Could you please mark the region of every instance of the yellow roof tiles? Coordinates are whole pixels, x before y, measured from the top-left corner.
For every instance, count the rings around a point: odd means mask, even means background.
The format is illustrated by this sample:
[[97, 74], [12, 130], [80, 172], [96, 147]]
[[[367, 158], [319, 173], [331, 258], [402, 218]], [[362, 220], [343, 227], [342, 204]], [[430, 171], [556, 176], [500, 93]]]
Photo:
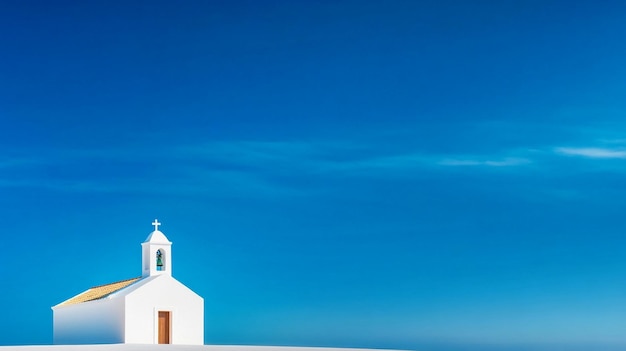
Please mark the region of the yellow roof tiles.
[[141, 277], [137, 277], [108, 284], [93, 287], [84, 292], [73, 297], [59, 304], [59, 306], [65, 306], [101, 299], [132, 284], [141, 279]]

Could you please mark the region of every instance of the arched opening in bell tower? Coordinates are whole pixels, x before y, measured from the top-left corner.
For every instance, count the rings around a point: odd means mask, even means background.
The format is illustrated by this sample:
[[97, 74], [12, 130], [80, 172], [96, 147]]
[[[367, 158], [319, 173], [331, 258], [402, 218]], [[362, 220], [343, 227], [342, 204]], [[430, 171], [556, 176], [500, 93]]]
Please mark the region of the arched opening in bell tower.
[[166, 260], [165, 253], [162, 249], [160, 249], [156, 251], [156, 258], [155, 256], [156, 262], [156, 270], [159, 271], [164, 271], [165, 269]]

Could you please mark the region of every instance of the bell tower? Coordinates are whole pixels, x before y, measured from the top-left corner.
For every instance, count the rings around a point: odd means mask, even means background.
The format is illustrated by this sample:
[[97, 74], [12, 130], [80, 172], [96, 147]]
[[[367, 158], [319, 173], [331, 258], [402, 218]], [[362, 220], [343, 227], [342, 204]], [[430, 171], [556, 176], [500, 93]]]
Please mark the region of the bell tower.
[[154, 226], [154, 230], [141, 245], [142, 245], [142, 277], [157, 275], [172, 275], [172, 259], [171, 246], [172, 244], [162, 232], [157, 229], [161, 225], [156, 218], [152, 224]]

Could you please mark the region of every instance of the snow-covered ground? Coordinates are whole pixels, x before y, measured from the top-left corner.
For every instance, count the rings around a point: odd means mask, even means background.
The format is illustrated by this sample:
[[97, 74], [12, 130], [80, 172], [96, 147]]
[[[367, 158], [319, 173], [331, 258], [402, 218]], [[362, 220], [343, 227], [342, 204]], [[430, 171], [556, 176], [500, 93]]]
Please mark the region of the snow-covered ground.
[[248, 346], [226, 345], [203, 345], [199, 346], [185, 345], [151, 345], [129, 344], [101, 344], [99, 345], [47, 345], [25, 346], [0, 346], [0, 351], [91, 351], [149, 351], [153, 350], [162, 351], [370, 351], [373, 349], [343, 348], [296, 347], [276, 346]]

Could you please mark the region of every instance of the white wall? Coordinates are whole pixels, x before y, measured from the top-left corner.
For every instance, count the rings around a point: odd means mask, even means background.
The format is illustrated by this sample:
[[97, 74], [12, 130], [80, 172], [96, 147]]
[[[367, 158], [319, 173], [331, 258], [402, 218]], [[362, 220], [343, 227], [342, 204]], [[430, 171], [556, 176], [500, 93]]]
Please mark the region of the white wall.
[[26, 345], [14, 346], [0, 346], [0, 350], [5, 351], [156, 351], [250, 351], [400, 351], [400, 350], [366, 349], [344, 348], [295, 347], [275, 346], [249, 346], [227, 345], [182, 346], [172, 345], [162, 345], [158, 347], [151, 345], [123, 344], [114, 344], [112, 345], [74, 345], [70, 346], [64, 345], [42, 345], [30, 346]]
[[53, 344], [85, 344], [108, 343], [120, 343], [124, 341], [124, 312], [123, 299], [105, 299], [64, 306], [57, 306], [53, 308]]
[[[151, 243], [144, 242], [142, 245], [142, 277], [157, 275], [172, 275], [172, 261], [171, 244]], [[164, 266], [162, 271], [157, 271], [156, 260], [156, 251], [161, 250], [163, 257], [163, 262]]]
[[171, 336], [170, 340], [172, 344], [200, 345], [204, 344], [204, 302], [201, 297], [169, 275], [160, 275], [148, 278], [144, 284], [140, 284], [125, 295], [126, 312], [125, 325], [125, 343], [158, 344], [158, 311], [171, 311]]

